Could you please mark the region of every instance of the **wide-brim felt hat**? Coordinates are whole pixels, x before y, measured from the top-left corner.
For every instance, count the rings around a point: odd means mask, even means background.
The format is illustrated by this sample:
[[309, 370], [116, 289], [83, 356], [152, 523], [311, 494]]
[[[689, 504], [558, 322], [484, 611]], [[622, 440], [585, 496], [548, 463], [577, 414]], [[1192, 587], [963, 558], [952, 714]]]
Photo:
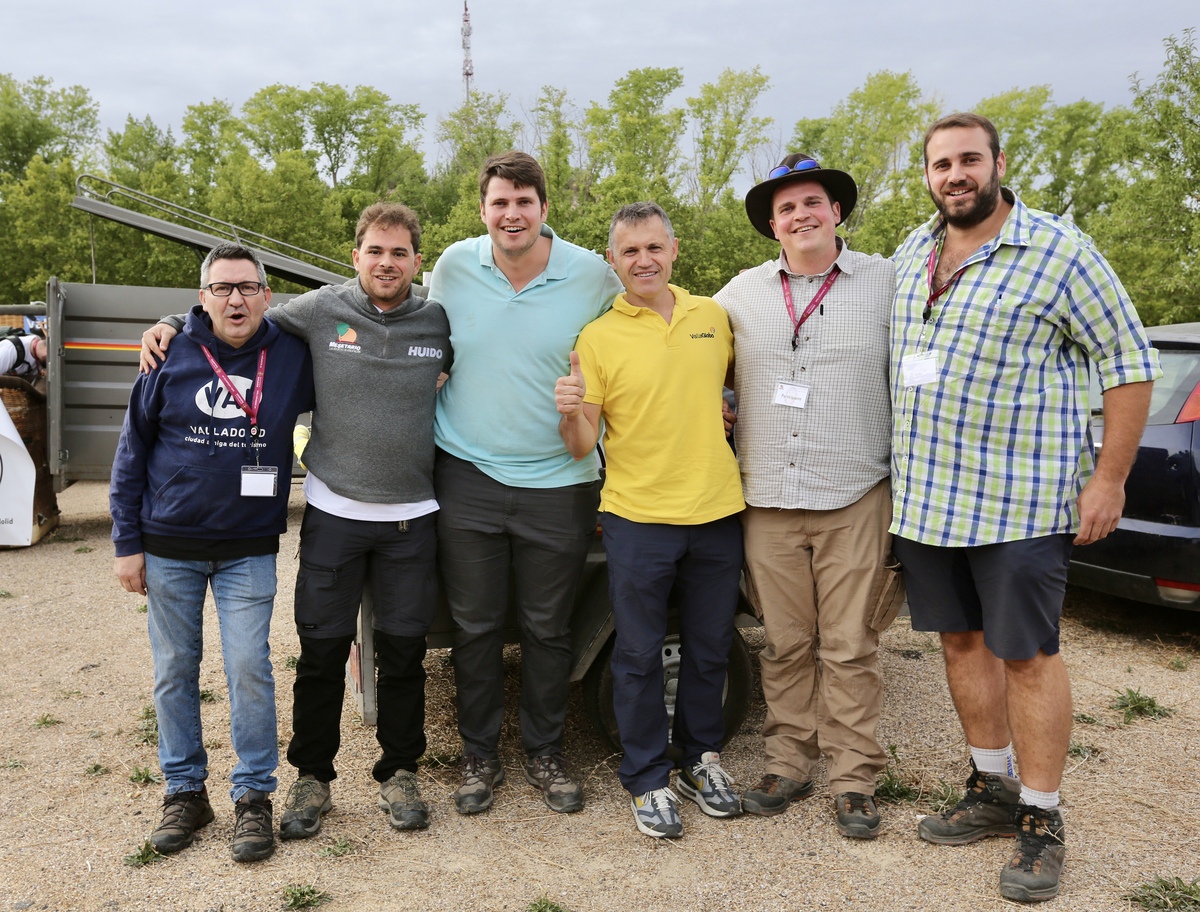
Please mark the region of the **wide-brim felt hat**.
[[746, 196], [745, 205], [749, 219], [758, 232], [771, 239], [775, 239], [771, 224], [774, 194], [781, 186], [798, 181], [813, 180], [825, 187], [832, 201], [839, 204], [840, 218], [838, 224], [845, 222], [857, 202], [857, 185], [848, 173], [833, 169], [822, 168], [816, 160], [806, 155], [794, 153], [785, 156], [779, 164], [769, 172], [768, 178], [750, 189]]

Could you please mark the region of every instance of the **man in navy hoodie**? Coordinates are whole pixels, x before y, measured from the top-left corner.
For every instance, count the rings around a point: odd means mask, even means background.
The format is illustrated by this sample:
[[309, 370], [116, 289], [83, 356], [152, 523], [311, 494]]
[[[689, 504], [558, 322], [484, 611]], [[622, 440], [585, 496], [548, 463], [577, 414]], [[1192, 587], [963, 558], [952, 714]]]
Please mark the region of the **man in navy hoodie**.
[[162, 820], [150, 837], [155, 850], [166, 855], [191, 845], [195, 831], [215, 819], [206, 790], [207, 758], [201, 731], [199, 678], [205, 593], [211, 587], [217, 611], [230, 704], [232, 745], [239, 759], [231, 774], [236, 820], [231, 852], [236, 861], [256, 861], [274, 852], [271, 794], [275, 791], [278, 754], [274, 684], [267, 640], [275, 595], [279, 535], [285, 531], [291, 467], [291, 432], [297, 416], [313, 407], [313, 364], [306, 344], [263, 319], [271, 296], [263, 266], [249, 249], [226, 243], [213, 248], [201, 266], [200, 306], [192, 308], [171, 359], [162, 369], [136, 378], [113, 466], [110, 492], [116, 574], [124, 590], [147, 595], [149, 633], [154, 663], [154, 698], [159, 730], [159, 765], [167, 781]]

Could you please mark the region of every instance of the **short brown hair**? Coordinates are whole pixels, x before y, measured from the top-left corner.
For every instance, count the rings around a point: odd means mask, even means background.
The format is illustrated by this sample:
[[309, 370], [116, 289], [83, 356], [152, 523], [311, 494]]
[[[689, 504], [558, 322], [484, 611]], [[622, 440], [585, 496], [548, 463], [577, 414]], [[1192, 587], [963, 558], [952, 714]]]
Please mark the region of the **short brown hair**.
[[377, 226], [386, 229], [401, 227], [407, 228], [411, 236], [413, 255], [419, 253], [421, 230], [417, 215], [408, 207], [400, 203], [392, 202], [378, 202], [364, 209], [357, 223], [355, 235], [355, 249], [360, 248], [366, 232], [371, 228]]
[[524, 152], [511, 151], [489, 157], [482, 167], [479, 183], [481, 202], [485, 201], [488, 187], [492, 178], [496, 177], [508, 180], [517, 188], [532, 187], [537, 193], [541, 204], [547, 204], [547, 197], [545, 175], [540, 165], [534, 157]]
[[984, 116], [968, 112], [960, 112], [945, 116], [933, 124], [926, 133], [924, 139], [923, 151], [924, 165], [928, 167], [928, 144], [933, 134], [942, 130], [954, 128], [981, 128], [987, 133], [993, 160], [997, 162], [1000, 152], [1000, 141], [998, 131], [992, 122]]

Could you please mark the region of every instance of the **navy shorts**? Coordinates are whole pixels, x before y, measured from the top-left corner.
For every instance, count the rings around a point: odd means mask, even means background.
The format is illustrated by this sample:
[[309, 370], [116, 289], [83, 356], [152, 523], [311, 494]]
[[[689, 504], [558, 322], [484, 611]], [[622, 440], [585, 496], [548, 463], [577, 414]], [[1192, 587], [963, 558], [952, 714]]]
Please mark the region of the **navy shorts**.
[[1059, 651], [1059, 627], [1073, 538], [1070, 534], [1053, 535], [972, 547], [943, 547], [927, 545], [896, 536], [892, 548], [903, 568], [913, 630], [945, 632], [983, 631], [986, 646], [1001, 660], [1029, 660], [1040, 651], [1051, 656]]

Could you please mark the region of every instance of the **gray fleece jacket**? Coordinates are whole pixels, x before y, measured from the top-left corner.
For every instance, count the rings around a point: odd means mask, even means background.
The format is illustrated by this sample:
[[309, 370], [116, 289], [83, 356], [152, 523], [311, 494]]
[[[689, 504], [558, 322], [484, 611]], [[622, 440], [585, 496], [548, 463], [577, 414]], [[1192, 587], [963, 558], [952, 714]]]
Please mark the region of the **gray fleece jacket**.
[[[304, 464], [336, 494], [359, 501], [386, 504], [415, 503], [433, 498], [433, 427], [437, 375], [450, 367], [449, 323], [441, 306], [412, 294], [394, 309], [380, 314], [355, 278], [340, 286], [328, 285], [268, 309], [267, 317], [280, 328], [307, 341], [313, 358], [316, 398], [311, 439], [304, 452]], [[173, 317], [164, 320], [179, 328], [183, 322]]]

